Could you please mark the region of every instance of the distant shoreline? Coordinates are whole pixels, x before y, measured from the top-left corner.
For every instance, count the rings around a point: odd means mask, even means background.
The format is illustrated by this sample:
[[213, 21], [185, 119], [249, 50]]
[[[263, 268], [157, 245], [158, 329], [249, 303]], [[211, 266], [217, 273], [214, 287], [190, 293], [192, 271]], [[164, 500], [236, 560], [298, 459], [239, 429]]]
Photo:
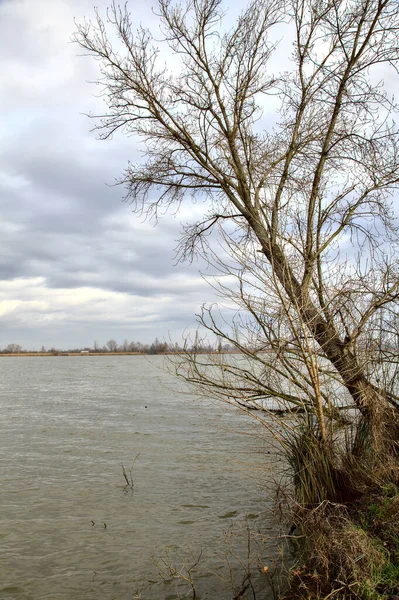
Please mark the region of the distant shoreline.
[[[0, 354], [0, 358], [29, 357], [65, 357], [69, 356], [80, 357], [85, 357], [122, 356], [146, 356], [150, 357], [155, 356], [163, 356], [180, 354], [177, 352], [167, 352], [157, 353], [135, 352], [86, 352], [82, 353], [66, 352], [59, 351], [59, 352], [50, 353], [32, 352]], [[223, 354], [240, 354], [237, 352], [228, 351], [230, 352], [223, 352]], [[200, 354], [218, 354], [218, 352], [206, 352]]]
[[[77, 356], [82, 357], [93, 356], [97, 357], [106, 356], [121, 356], [127, 355], [146, 356], [150, 356], [161, 355], [161, 354], [155, 354], [151, 355], [147, 353], [133, 352], [103, 352], [99, 353], [91, 352], [80, 353], [80, 352], [75, 353], [71, 352], [61, 352], [48, 353], [34, 352], [14, 353], [4, 354], [0, 354], [0, 358], [27, 357], [54, 357]], [[173, 354], [171, 353], [162, 353], [162, 355]]]

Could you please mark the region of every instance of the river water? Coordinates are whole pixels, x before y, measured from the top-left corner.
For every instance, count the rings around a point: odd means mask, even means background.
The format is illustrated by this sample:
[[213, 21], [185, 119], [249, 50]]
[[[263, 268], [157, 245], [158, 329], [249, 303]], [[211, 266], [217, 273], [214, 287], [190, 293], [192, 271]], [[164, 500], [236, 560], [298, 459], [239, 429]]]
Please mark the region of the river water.
[[[201, 555], [200, 561], [192, 573], [198, 599], [229, 600], [233, 595], [229, 580], [229, 563], [238, 588], [243, 574], [232, 554], [247, 560], [247, 528], [253, 532], [251, 551], [255, 572], [275, 558], [276, 521], [270, 509], [273, 503], [271, 487], [258, 485], [268, 477], [267, 440], [238, 433], [248, 431], [248, 417], [237, 410], [196, 400], [176, 391], [174, 378], [162, 369], [163, 357], [118, 356], [114, 357], [33, 357], [0, 359], [0, 395], [1, 409], [0, 444], [0, 598], [8, 600], [95, 600], [171, 599], [190, 592], [190, 585], [168, 575], [163, 582], [160, 571], [168, 566], [184, 572]], [[265, 575], [259, 572], [256, 578], [257, 599], [270, 598]], [[124, 485], [121, 462], [128, 471], [138, 453], [132, 472], [134, 483], [133, 490]]]

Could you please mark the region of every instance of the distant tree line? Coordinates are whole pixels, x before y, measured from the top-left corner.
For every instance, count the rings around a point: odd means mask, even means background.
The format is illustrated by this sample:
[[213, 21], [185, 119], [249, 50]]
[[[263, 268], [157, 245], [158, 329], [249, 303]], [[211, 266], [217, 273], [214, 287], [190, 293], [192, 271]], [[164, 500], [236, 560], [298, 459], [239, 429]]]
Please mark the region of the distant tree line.
[[105, 353], [133, 353], [153, 355], [159, 354], [185, 352], [207, 353], [222, 352], [228, 352], [232, 350], [229, 344], [222, 345], [220, 341], [214, 344], [202, 340], [200, 341], [196, 340], [190, 345], [181, 346], [177, 343], [171, 343], [163, 342], [156, 338], [151, 344], [147, 344], [137, 341], [130, 341], [125, 338], [121, 344], [113, 339], [109, 340], [102, 346], [95, 340], [91, 346], [71, 348], [64, 350], [53, 347], [49, 348], [42, 346], [40, 350], [26, 350], [20, 344], [12, 343], [8, 344], [5, 348], [0, 349], [0, 354], [23, 354], [30, 353], [49, 354], [80, 353], [85, 352], [98, 354]]

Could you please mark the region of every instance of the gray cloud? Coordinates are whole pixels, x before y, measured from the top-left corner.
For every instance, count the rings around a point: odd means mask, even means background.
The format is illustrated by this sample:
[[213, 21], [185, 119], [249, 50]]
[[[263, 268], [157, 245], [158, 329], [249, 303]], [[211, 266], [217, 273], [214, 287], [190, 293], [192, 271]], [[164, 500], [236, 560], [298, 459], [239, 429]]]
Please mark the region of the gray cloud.
[[[33, 3], [28, 0], [3, 0], [0, 4], [0, 37], [2, 48], [0, 59], [0, 142], [3, 149], [0, 164], [0, 348], [13, 341], [29, 347], [48, 345], [63, 347], [85, 345], [97, 339], [102, 343], [111, 337], [151, 341], [155, 336], [166, 337], [169, 330], [175, 336], [194, 322], [194, 315], [203, 301], [213, 299], [211, 291], [198, 273], [199, 264], [174, 266], [174, 250], [180, 227], [179, 218], [164, 216], [157, 228], [133, 215], [129, 205], [122, 203], [123, 188], [111, 186], [129, 160], [135, 161], [139, 157], [134, 140], [116, 136], [113, 141], [99, 142], [90, 130], [94, 123], [80, 113], [98, 110], [102, 103], [91, 95], [95, 90], [86, 82], [96, 78], [96, 62], [79, 57], [76, 47], [68, 43], [74, 29], [73, 16], [92, 15], [91, 0], [39, 0]], [[137, 18], [154, 19], [147, 1], [135, 2]]]

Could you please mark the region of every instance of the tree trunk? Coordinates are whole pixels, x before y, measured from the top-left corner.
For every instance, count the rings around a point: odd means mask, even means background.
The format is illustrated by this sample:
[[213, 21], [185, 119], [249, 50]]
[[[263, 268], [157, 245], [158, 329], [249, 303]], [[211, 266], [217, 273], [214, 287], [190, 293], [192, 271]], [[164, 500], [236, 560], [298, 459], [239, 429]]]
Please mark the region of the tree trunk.
[[[302, 286], [293, 273], [284, 254], [278, 244], [272, 243], [261, 225], [249, 216], [248, 220], [262, 246], [262, 251], [269, 262], [277, 278], [282, 285], [290, 300], [296, 307], [301, 318], [322, 350], [324, 355], [334, 366], [340, 375], [344, 384], [364, 418], [369, 419], [371, 410], [370, 401], [377, 401], [377, 393], [362, 371], [360, 366], [349, 349], [347, 343], [341, 340], [335, 328], [333, 323], [326, 321], [312, 301], [307, 288]], [[380, 397], [378, 401], [384, 403], [384, 399]]]

